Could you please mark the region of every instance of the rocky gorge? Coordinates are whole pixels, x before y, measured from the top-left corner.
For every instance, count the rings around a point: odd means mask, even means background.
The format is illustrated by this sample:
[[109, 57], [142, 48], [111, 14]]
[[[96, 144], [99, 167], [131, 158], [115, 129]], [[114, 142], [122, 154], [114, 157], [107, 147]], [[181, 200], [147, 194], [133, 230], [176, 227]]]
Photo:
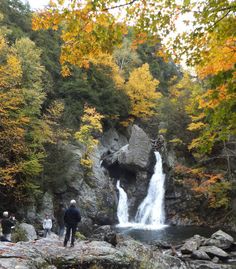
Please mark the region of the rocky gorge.
[[[110, 129], [99, 138], [100, 143], [91, 156], [93, 163], [92, 171], [89, 173], [81, 166], [80, 161], [84, 148], [77, 143], [64, 145], [56, 153], [52, 152], [51, 166], [46, 167], [43, 175], [45, 184], [42, 199], [33, 201], [26, 207], [20, 208], [18, 214], [23, 217], [22, 229], [27, 231], [36, 229], [38, 236], [35, 232], [29, 236], [27, 242], [20, 241], [16, 243], [0, 242], [0, 268], [35, 269], [41, 268], [50, 269], [62, 268], [117, 269], [144, 269], [167, 268], [186, 269], [190, 268], [197, 269], [228, 269], [235, 268], [236, 245], [233, 237], [220, 230], [208, 238], [197, 234], [177, 245], [171, 242], [154, 240], [144, 243], [140, 242], [113, 229], [113, 225], [118, 223], [117, 210], [119, 195], [115, 185], [119, 179], [129, 198], [129, 219], [133, 220], [139, 204], [144, 198], [147, 192], [150, 179], [154, 173], [155, 157], [154, 152], [159, 151], [162, 157], [163, 167], [166, 179], [164, 201], [165, 206], [166, 224], [173, 226], [178, 225], [184, 226], [199, 225], [207, 227], [214, 226], [233, 231], [235, 226], [232, 216], [232, 211], [225, 211], [226, 218], [217, 219], [218, 210], [210, 217], [206, 202], [195, 197], [191, 189], [186, 186], [181, 185], [173, 170], [177, 157], [167, 149], [163, 136], [152, 137], [138, 125], [134, 125], [125, 132], [119, 132], [114, 129]], [[59, 203], [63, 202], [66, 207], [71, 199], [75, 199], [81, 211], [82, 220], [78, 228], [79, 232], [87, 239], [77, 241], [73, 249], [63, 247], [61, 242], [55, 234], [48, 238], [40, 238], [40, 232], [43, 215], [47, 213], [54, 219], [54, 214]], [[56, 220], [53, 228], [56, 232]], [[50, 164], [50, 155], [48, 161]]]
[[[53, 217], [58, 204], [62, 202], [67, 206], [71, 198], [77, 201], [82, 214], [82, 226], [86, 227], [83, 231], [87, 236], [90, 231], [90, 227], [94, 224], [102, 225], [118, 223], [117, 215], [118, 193], [116, 186], [117, 180], [120, 180], [122, 186], [126, 191], [129, 201], [129, 214], [131, 222], [134, 217], [138, 206], [146, 195], [150, 179], [153, 173], [155, 162], [154, 151], [158, 150], [162, 156], [164, 173], [166, 178], [165, 183], [165, 205], [166, 223], [172, 225], [199, 225], [208, 227], [217, 226], [231, 230], [235, 230], [233, 198], [232, 201], [232, 209], [228, 210], [216, 209], [209, 209], [206, 199], [202, 198], [196, 197], [190, 187], [184, 185], [174, 172], [173, 168], [179, 160], [172, 151], [167, 149], [163, 136], [152, 137], [138, 125], [133, 125], [124, 132], [120, 132], [115, 129], [108, 129], [99, 139], [100, 143], [94, 151], [91, 157], [93, 161], [92, 171], [89, 173], [81, 166], [80, 161], [84, 148], [78, 144], [72, 144], [64, 145], [56, 152], [52, 152], [48, 159], [49, 165], [45, 169], [43, 176], [43, 181], [46, 182], [43, 188], [43, 194], [40, 200], [34, 200], [26, 207], [19, 209], [19, 215], [23, 215], [26, 222], [40, 225], [45, 212]], [[224, 217], [219, 218], [219, 215]]]

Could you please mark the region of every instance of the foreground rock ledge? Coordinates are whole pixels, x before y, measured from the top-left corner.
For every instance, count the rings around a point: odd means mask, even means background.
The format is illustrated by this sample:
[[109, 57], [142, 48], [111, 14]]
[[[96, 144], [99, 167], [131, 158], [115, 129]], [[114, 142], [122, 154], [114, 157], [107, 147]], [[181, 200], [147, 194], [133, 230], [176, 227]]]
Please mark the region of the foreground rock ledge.
[[[175, 250], [172, 246], [169, 250], [165, 250], [159, 245], [147, 245], [125, 236], [117, 235], [117, 244], [115, 247], [109, 243], [104, 241], [77, 241], [74, 248], [64, 248], [62, 241], [58, 240], [57, 236], [52, 237], [35, 241], [12, 243], [0, 242], [0, 269], [93, 269], [236, 269], [235, 264], [226, 264], [219, 260], [229, 257], [227, 253], [215, 246], [207, 246], [209, 239], [196, 235], [186, 241], [184, 245], [180, 246]], [[221, 245], [226, 246], [226, 242], [231, 250], [235, 245], [232, 238], [228, 237], [221, 230], [211, 236], [213, 240], [217, 235], [217, 239]], [[235, 253], [231, 251], [230, 257], [233, 257]], [[219, 250], [216, 253], [215, 249]], [[227, 243], [229, 240], [230, 244]]]
[[84, 241], [76, 242], [75, 247], [71, 248], [64, 248], [62, 245], [62, 240], [46, 238], [35, 241], [27, 242], [19, 242], [15, 244], [11, 243], [3, 242], [0, 243], [0, 269], [6, 269], [69, 269], [81, 268], [96, 269], [136, 269], [140, 268], [144, 269], [163, 269], [170, 268], [181, 269], [179, 268], [187, 269], [183, 262], [177, 258], [169, 255], [165, 255], [157, 251], [153, 251], [150, 247], [129, 238], [121, 240], [116, 247], [104, 241]]

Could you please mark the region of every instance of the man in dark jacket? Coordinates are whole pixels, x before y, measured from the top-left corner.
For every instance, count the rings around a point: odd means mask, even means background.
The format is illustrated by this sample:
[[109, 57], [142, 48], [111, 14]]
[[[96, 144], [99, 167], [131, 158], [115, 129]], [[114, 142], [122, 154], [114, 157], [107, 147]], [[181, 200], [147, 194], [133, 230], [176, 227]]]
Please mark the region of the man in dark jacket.
[[3, 218], [1, 222], [3, 238], [5, 238], [5, 241], [11, 241], [11, 232], [13, 231], [11, 231], [14, 226], [14, 222], [11, 220], [10, 220], [8, 211], [4, 211], [6, 212], [3, 212]]
[[75, 246], [74, 245], [76, 230], [78, 224], [81, 220], [81, 217], [79, 209], [76, 208], [76, 202], [75, 200], [71, 200], [70, 203], [70, 207], [65, 211], [64, 220], [66, 228], [66, 233], [64, 241], [64, 246], [66, 247], [71, 235], [71, 247]]

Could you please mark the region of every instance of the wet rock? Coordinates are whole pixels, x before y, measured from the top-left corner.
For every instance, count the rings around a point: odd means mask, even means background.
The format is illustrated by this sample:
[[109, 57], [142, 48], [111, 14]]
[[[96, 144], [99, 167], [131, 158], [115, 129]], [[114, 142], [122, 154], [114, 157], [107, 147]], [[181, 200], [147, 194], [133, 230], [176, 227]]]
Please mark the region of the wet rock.
[[93, 223], [101, 226], [106, 225], [112, 225], [113, 223], [112, 219], [108, 216], [102, 212], [99, 213], [95, 216], [93, 220], [95, 222]]
[[113, 231], [109, 232], [104, 235], [104, 241], [105, 241], [111, 244], [111, 245], [116, 246], [117, 244], [117, 236], [115, 232]]
[[233, 237], [226, 233], [221, 230], [218, 230], [218, 231], [212, 234], [211, 237], [211, 238], [219, 240], [226, 240], [232, 243], [234, 242], [234, 241]]
[[218, 231], [213, 234], [212, 233], [211, 239], [215, 240], [217, 241], [217, 245], [215, 245], [223, 249], [227, 249], [230, 248], [234, 241], [233, 237], [226, 233], [221, 230], [218, 230]]
[[94, 240], [98, 240], [105, 241], [109, 243], [114, 246], [118, 245], [117, 244], [117, 235], [115, 231], [110, 227], [112, 226], [107, 225], [105, 226], [103, 226], [99, 227], [93, 231], [93, 233], [90, 238], [90, 239]]
[[233, 269], [235, 268], [230, 265], [223, 264], [219, 264], [221, 265], [211, 262], [212, 261], [195, 260], [196, 261], [187, 262], [186, 264], [188, 269]]
[[211, 259], [207, 254], [206, 252], [200, 250], [197, 250], [193, 251], [193, 252], [191, 256], [191, 258], [201, 260], [211, 260]]
[[221, 258], [225, 258], [229, 257], [229, 254], [223, 250], [215, 246], [202, 246], [198, 249], [201, 251], [203, 251], [210, 255], [217, 256]]
[[203, 244], [203, 245], [208, 246], [215, 246], [222, 249], [226, 250], [226, 249], [230, 248], [231, 244], [229, 241], [220, 240], [209, 238], [211, 239], [206, 239], [204, 243]]
[[113, 232], [113, 230], [110, 225], [107, 225], [103, 226], [99, 226], [95, 229], [94, 229], [93, 233], [90, 238], [93, 240], [94, 240], [94, 239], [103, 241], [105, 236], [108, 234], [112, 234]]
[[180, 249], [183, 254], [190, 254], [194, 251], [198, 249], [200, 245], [200, 240], [197, 238], [194, 238], [187, 240], [181, 248], [182, 249]]

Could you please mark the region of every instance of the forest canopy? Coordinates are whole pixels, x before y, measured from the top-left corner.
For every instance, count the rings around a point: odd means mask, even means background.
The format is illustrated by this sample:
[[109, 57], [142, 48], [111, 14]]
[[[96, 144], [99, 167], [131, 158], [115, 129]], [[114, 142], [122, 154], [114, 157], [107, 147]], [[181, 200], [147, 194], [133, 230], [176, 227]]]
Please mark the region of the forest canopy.
[[[11, 188], [15, 189], [14, 195], [20, 200], [27, 200], [27, 193], [40, 195], [39, 189], [44, 185], [42, 174], [45, 167], [51, 167], [49, 163], [56, 151], [60, 149], [63, 143], [72, 143], [76, 140], [88, 148], [83, 160], [86, 167], [91, 167], [89, 156], [97, 143], [97, 139], [103, 128], [115, 127], [122, 128], [132, 123], [146, 124], [153, 121], [158, 125], [155, 135], [161, 134], [165, 136], [169, 146], [177, 149], [194, 163], [223, 158], [225, 162], [225, 173], [228, 178], [232, 177], [231, 161], [235, 159], [236, 111], [235, 62], [236, 58], [235, 37], [236, 22], [235, 17], [236, 5], [235, 1], [220, 0], [208, 1], [159, 1], [141, 0], [123, 1], [109, 0], [83, 1], [73, 0], [69, 1], [55, 0], [43, 9], [32, 12], [28, 4], [24, 4], [19, 0], [2, 0], [0, 4], [0, 131], [0, 181], [2, 193], [8, 193]], [[194, 72], [185, 71], [180, 64], [184, 59]], [[97, 128], [88, 128], [95, 114]], [[185, 30], [178, 31], [180, 20]]]

